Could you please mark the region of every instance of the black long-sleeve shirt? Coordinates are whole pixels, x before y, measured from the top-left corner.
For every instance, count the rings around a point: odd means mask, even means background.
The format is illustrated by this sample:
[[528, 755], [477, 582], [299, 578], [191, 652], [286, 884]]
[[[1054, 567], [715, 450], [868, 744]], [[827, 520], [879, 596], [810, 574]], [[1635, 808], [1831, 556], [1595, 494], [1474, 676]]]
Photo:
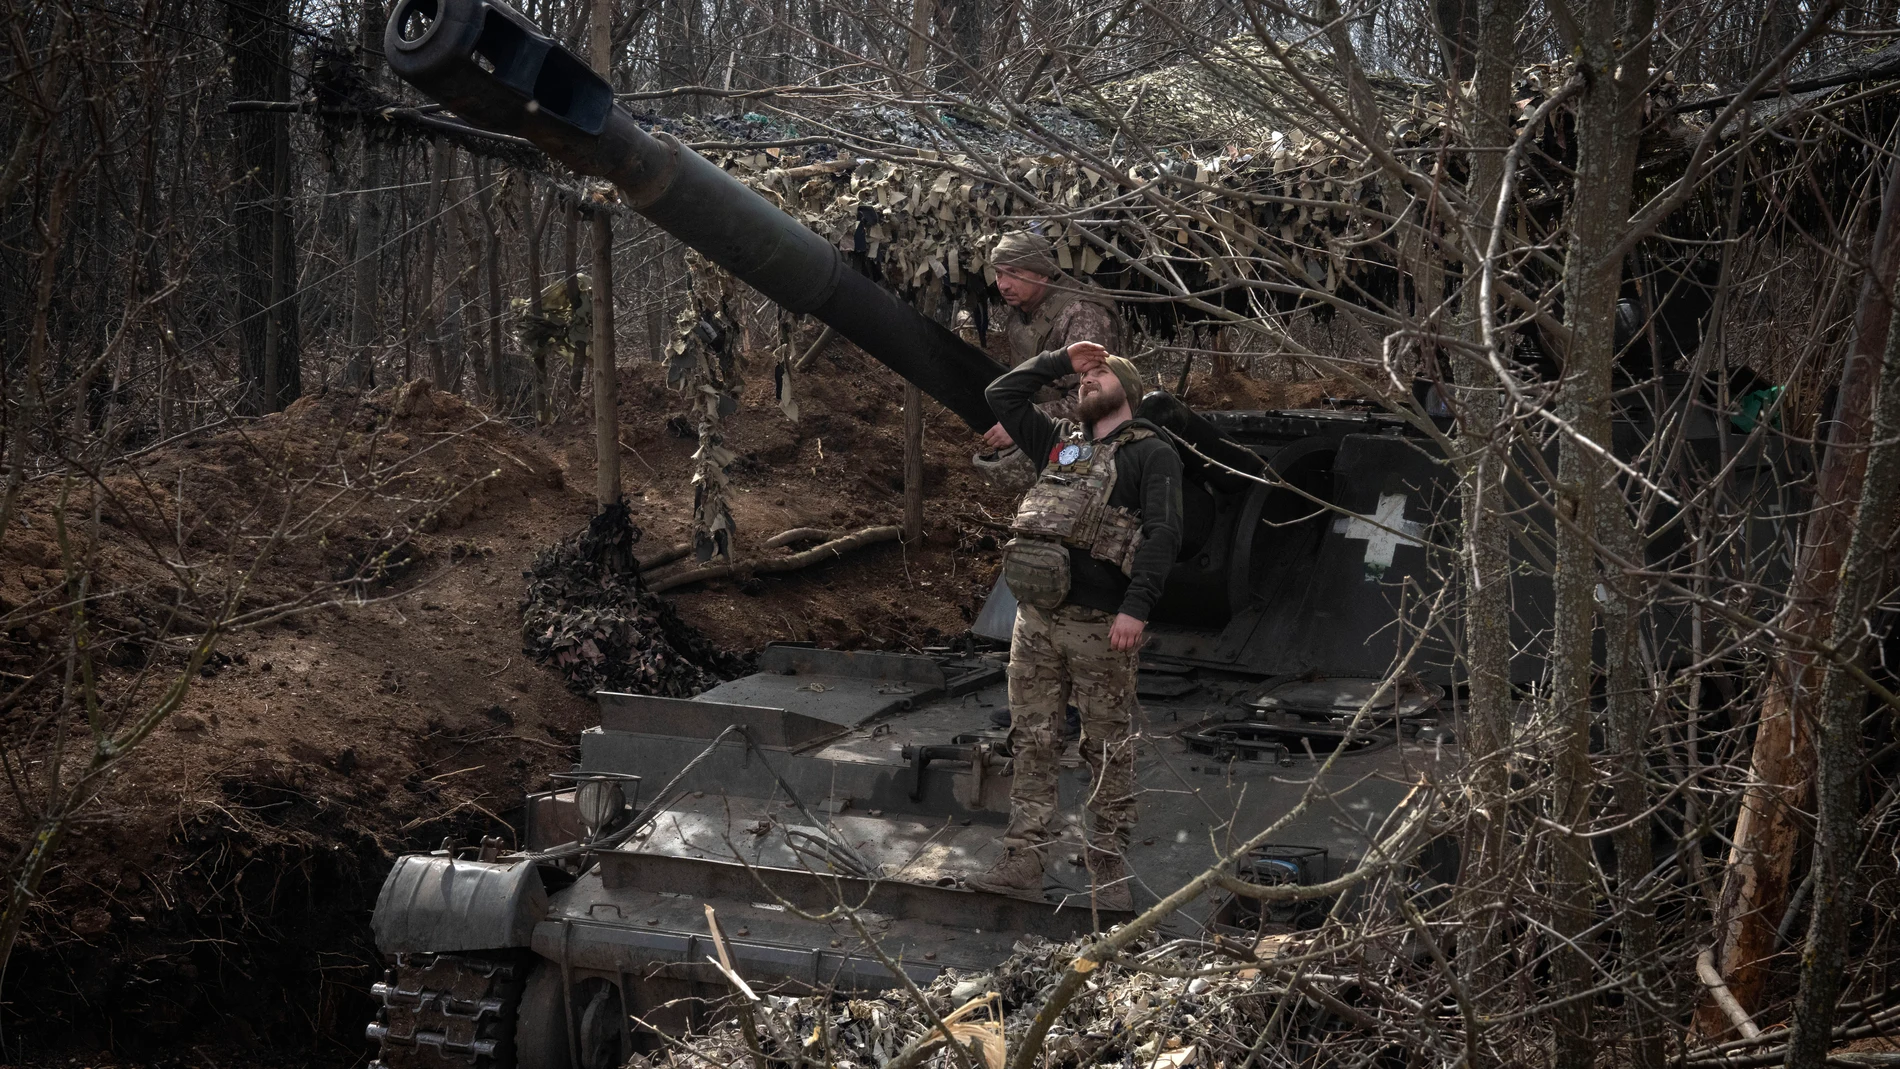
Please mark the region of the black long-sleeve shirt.
[[[1134, 555], [1131, 575], [1125, 576], [1118, 566], [1093, 558], [1086, 549], [1070, 548], [1071, 584], [1066, 602], [1111, 613], [1124, 613], [1145, 623], [1161, 593], [1180, 546], [1182, 464], [1177, 453], [1157, 431], [1156, 436], [1122, 444], [1115, 452], [1116, 480], [1107, 503], [1139, 514], [1143, 538]], [[985, 396], [999, 423], [1040, 470], [1059, 441], [1055, 422], [1033, 404], [1039, 389], [1074, 372], [1065, 350], [1053, 350], [1027, 361], [990, 383]], [[1145, 421], [1135, 421], [1153, 430]]]

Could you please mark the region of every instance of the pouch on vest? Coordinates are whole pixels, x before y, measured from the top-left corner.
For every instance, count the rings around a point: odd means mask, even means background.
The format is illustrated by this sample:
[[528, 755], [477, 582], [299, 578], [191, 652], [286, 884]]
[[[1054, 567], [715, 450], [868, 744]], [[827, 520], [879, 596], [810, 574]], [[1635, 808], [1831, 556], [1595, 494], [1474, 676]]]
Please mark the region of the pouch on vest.
[[1003, 576], [1012, 593], [1019, 602], [1044, 610], [1054, 610], [1062, 604], [1070, 589], [1070, 561], [1068, 549], [1059, 543], [1035, 539], [1016, 538], [1006, 544], [1003, 565]]
[[1092, 557], [1119, 568], [1125, 576], [1131, 576], [1135, 553], [1142, 540], [1139, 517], [1129, 509], [1108, 505], [1103, 511], [1095, 539], [1089, 548]]
[[1078, 541], [1086, 545], [1092, 532], [1088, 522], [1096, 506], [1096, 487], [1084, 484], [1081, 477], [1045, 474], [1027, 491], [1011, 527], [1016, 533], [1056, 540]]

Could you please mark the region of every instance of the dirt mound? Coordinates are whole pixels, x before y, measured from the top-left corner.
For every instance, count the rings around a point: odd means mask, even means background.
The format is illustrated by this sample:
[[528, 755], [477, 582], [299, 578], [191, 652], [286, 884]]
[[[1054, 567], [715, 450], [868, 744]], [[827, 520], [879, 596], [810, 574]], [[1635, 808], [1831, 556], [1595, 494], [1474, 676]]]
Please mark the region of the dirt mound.
[[[421, 383], [362, 394], [330, 389], [265, 419], [211, 430], [119, 462], [94, 482], [32, 481], [0, 548], [0, 672], [41, 679], [40, 689], [0, 712], [0, 739], [17, 755], [60, 721], [83, 739], [82, 705], [60, 704], [58, 660], [70, 647], [68, 576], [88, 582], [102, 713], [112, 723], [145, 708], [211, 621], [238, 617], [175, 715], [144, 744], [60, 850], [5, 979], [6, 1061], [112, 1050], [137, 1061], [188, 1043], [219, 1051], [219, 1065], [271, 1060], [274, 1049], [343, 1065], [363, 1056], [369, 985], [381, 972], [366, 927], [374, 896], [395, 854], [509, 831], [513, 809], [571, 763], [594, 708], [562, 675], [524, 656], [523, 592], [540, 550], [574, 539], [591, 517], [592, 436], [582, 422], [526, 429]], [[964, 631], [993, 579], [997, 545], [980, 524], [1008, 507], [968, 471], [971, 435], [934, 405], [929, 413], [927, 537], [914, 544], [877, 546], [803, 573], [714, 582], [635, 602], [697, 673], [733, 670], [717, 650], [745, 651], [779, 638], [863, 647], [918, 648]], [[901, 506], [901, 384], [862, 355], [838, 346], [799, 382], [804, 419], [785, 421], [767, 389], [746, 395], [727, 428], [740, 555], [785, 528], [892, 522]], [[621, 418], [628, 502], [649, 546], [683, 541], [691, 511], [691, 441], [666, 429], [685, 406], [654, 364], [623, 369]], [[12, 857], [32, 833], [31, 804], [0, 807], [0, 849]], [[684, 668], [653, 681], [683, 694], [698, 685]], [[28, 777], [29, 802], [46, 784]]]
[[[459, 399], [415, 385], [361, 395], [333, 389], [247, 425], [219, 429], [128, 459], [89, 483], [51, 478], [29, 484], [0, 554], [0, 667], [8, 675], [0, 734], [15, 774], [16, 805], [0, 806], [0, 849], [12, 858], [35, 831], [34, 814], [89, 750], [87, 698], [102, 729], [115, 732], [151, 709], [212, 623], [230, 623], [178, 709], [120, 768], [56, 853], [6, 976], [8, 1058], [50, 1046], [144, 1053], [180, 1042], [309, 1049], [344, 1063], [357, 1057], [375, 961], [365, 914], [394, 853], [504, 828], [497, 818], [570, 760], [588, 706], [519, 655], [518, 576], [536, 546], [552, 543], [586, 522], [587, 499], [565, 488], [561, 466], [531, 437]], [[89, 692], [64, 683], [80, 636], [96, 674]]]
[[[773, 639], [851, 648], [916, 649], [945, 643], [966, 630], [992, 587], [1001, 553], [990, 525], [1008, 520], [1016, 502], [989, 487], [969, 464], [978, 440], [954, 415], [926, 399], [924, 537], [913, 543], [892, 542], [855, 551], [835, 564], [779, 575], [740, 575], [667, 591], [665, 598], [721, 648], [746, 651]], [[745, 368], [749, 387], [724, 425], [724, 445], [738, 457], [729, 469], [729, 504], [735, 526], [734, 553], [739, 561], [784, 551], [763, 546], [769, 537], [797, 527], [850, 530], [902, 521], [903, 385], [895, 375], [851, 346], [839, 344], [826, 351], [794, 385], [802, 416], [786, 420], [775, 400], [769, 364]], [[634, 521], [644, 531], [643, 546], [664, 547], [691, 540], [693, 437], [684, 399], [666, 386], [662, 365], [643, 363], [622, 370], [620, 394], [622, 473]], [[565, 424], [551, 432], [573, 472], [593, 470], [593, 437], [583, 425]]]

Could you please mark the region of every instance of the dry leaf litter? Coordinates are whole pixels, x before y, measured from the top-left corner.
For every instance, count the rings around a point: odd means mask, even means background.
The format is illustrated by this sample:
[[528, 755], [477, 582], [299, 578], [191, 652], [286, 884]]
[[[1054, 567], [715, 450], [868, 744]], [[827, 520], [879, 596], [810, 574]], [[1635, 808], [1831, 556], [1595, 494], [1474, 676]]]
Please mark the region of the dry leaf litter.
[[[1262, 981], [1262, 971], [1192, 940], [1157, 941], [1152, 938], [1132, 949], [1127, 957], [1170, 972], [1206, 975], [1163, 975], [1114, 963], [1099, 967], [1046, 1036], [1044, 1066], [1122, 1065], [1137, 1069], [1238, 1066], [1281, 999], [1276, 987]], [[788, 1045], [813, 1063], [841, 1069], [877, 1069], [934, 1026], [909, 994], [899, 989], [869, 999], [819, 995], [796, 998], [766, 995], [755, 1008], [767, 1058], [789, 1059]], [[1058, 943], [1027, 934], [995, 971], [973, 976], [949, 971], [923, 990], [932, 1007], [964, 1044], [976, 1044], [978, 1069], [1003, 1069], [1005, 1046], [1011, 1053], [1037, 1011], [1089, 940]], [[723, 1017], [702, 1034], [683, 1037], [634, 1065], [648, 1069], [706, 1069], [707, 1065], [749, 1067], [753, 1064], [736, 1017]], [[941, 1048], [918, 1064], [957, 1065], [955, 1056]]]

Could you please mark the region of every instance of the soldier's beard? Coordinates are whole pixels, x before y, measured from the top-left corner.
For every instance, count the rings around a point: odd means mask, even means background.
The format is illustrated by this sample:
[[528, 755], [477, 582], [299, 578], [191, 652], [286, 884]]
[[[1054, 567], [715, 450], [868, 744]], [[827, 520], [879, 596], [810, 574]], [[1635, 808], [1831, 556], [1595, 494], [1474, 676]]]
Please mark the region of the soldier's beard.
[[1126, 401], [1125, 392], [1118, 383], [1114, 388], [1103, 387], [1091, 393], [1082, 393], [1078, 400], [1077, 414], [1085, 424], [1092, 424], [1120, 409]]

